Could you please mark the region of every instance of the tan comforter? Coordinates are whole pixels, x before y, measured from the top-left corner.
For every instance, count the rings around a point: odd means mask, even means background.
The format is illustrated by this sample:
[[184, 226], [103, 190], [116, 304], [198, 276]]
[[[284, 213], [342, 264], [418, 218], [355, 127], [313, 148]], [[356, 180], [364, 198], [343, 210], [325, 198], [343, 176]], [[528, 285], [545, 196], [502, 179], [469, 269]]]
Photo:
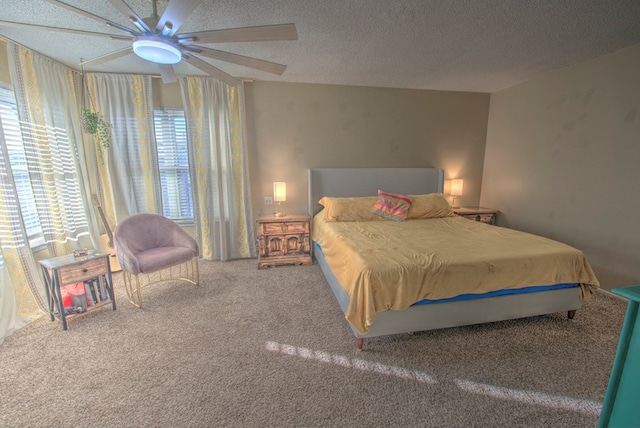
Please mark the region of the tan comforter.
[[320, 246], [337, 279], [350, 297], [346, 318], [360, 334], [366, 334], [379, 312], [389, 310], [404, 310], [419, 300], [447, 298], [469, 293], [481, 293], [509, 288], [520, 288], [533, 285], [550, 285], [564, 283], [580, 283], [582, 299], [588, 300], [599, 283], [582, 252], [565, 244], [535, 235], [473, 221], [459, 217], [450, 217], [399, 222], [391, 221], [345, 222], [325, 222], [321, 211], [313, 220], [312, 237]]

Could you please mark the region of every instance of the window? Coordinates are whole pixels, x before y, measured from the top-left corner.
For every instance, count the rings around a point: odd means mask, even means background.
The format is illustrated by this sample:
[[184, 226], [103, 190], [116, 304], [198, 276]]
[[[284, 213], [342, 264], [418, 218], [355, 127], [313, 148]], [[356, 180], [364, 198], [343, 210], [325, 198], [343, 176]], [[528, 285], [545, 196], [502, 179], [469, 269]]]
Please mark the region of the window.
[[15, 98], [12, 90], [5, 89], [0, 87], [0, 117], [2, 121], [2, 130], [6, 144], [10, 164], [17, 192], [23, 220], [31, 247], [38, 245], [43, 243], [42, 236], [43, 236], [41, 224], [39, 219], [32, 186], [30, 181], [23, 141]]
[[181, 222], [188, 222], [193, 220], [193, 206], [189, 168], [186, 127], [184, 111], [175, 109], [154, 110], [154, 122], [162, 196], [163, 216]]

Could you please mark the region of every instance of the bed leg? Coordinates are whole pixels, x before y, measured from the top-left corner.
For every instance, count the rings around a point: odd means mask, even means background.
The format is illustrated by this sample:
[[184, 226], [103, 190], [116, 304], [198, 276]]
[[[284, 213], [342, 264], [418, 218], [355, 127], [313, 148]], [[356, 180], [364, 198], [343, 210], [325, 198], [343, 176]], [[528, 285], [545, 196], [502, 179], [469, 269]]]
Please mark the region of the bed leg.
[[572, 320], [574, 317], [576, 313], [576, 312], [575, 308], [574, 310], [569, 310], [567, 315], [568, 319]]
[[364, 342], [364, 338], [356, 338], [356, 347], [357, 351], [362, 351], [363, 346]]

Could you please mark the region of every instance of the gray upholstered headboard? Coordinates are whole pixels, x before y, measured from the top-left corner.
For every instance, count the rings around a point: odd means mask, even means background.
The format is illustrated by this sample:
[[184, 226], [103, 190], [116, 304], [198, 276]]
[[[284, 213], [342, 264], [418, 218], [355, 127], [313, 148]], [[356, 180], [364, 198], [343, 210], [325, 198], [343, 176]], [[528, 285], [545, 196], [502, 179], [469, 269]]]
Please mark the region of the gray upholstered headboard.
[[411, 194], [442, 193], [444, 185], [444, 174], [442, 169], [436, 168], [318, 168], [308, 170], [309, 202], [308, 208], [310, 215], [314, 215], [323, 208], [317, 202], [324, 196], [342, 197], [371, 196], [376, 196], [379, 189], [392, 193]]

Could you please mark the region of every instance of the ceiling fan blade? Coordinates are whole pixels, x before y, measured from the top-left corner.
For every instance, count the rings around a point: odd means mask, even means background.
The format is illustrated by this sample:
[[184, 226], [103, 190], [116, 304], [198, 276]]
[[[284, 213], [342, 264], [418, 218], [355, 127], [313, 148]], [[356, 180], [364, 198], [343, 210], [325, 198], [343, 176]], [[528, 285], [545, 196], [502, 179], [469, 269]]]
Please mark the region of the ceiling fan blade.
[[186, 19], [203, 0], [174, 0], [169, 2], [158, 22], [156, 26], [156, 32], [161, 32], [164, 28], [166, 23], [170, 23], [170, 28], [165, 35], [170, 36], [176, 33], [180, 26], [183, 24]]
[[142, 32], [152, 32], [151, 30], [144, 20], [127, 4], [122, 0], [109, 0], [110, 3]]
[[114, 22], [88, 12], [63, 2], [59, 0], [46, 0], [48, 2], [66, 9], [73, 12], [98, 21], [110, 27], [115, 28], [127, 32], [132, 35], [136, 35], [136, 32], [128, 28]]
[[177, 80], [173, 66], [169, 64], [158, 64], [159, 69], [162, 79], [163, 83], [167, 84], [168, 83], [173, 83]]
[[194, 48], [201, 51], [199, 53], [210, 58], [236, 64], [255, 69], [271, 73], [280, 75], [285, 71], [286, 67], [285, 65], [275, 63], [250, 57], [240, 55], [213, 49], [197, 46], [190, 46], [190, 48]]
[[31, 24], [20, 23], [8, 21], [0, 21], [0, 26], [9, 26], [11, 27], [36, 29], [75, 34], [104, 37], [116, 40], [131, 40], [131, 36], [124, 36], [101, 33], [92, 32], [88, 31], [46, 26]]
[[217, 68], [198, 58], [192, 55], [185, 56], [184, 55], [183, 59], [194, 66], [214, 77], [215, 77], [231, 86], [237, 86], [240, 82], [239, 80]]
[[198, 43], [217, 43], [240, 42], [267, 41], [298, 40], [295, 24], [281, 24], [275, 25], [248, 27], [207, 31], [190, 33], [183, 33], [176, 35], [179, 40], [185, 38], [195, 38]]
[[127, 55], [131, 53], [133, 48], [128, 47], [127, 48], [121, 49], [108, 54], [103, 55], [98, 57], [83, 61], [81, 59], [80, 65], [84, 66], [85, 65], [96, 65], [116, 59]]

